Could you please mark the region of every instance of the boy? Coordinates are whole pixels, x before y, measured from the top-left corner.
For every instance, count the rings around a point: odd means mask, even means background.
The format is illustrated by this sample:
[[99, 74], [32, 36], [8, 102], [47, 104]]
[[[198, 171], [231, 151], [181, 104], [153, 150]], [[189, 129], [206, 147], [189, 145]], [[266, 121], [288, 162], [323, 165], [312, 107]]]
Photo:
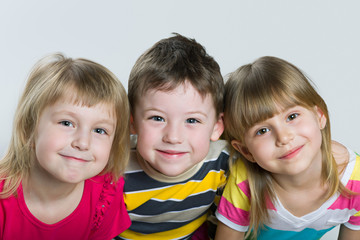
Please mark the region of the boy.
[[223, 140], [218, 140], [224, 129], [222, 116], [224, 85], [219, 66], [214, 59], [207, 54], [204, 48], [193, 39], [189, 39], [177, 34], [170, 38], [161, 40], [139, 57], [131, 72], [129, 80], [128, 95], [131, 107], [131, 132], [137, 135], [137, 143], [136, 150], [132, 152], [130, 163], [125, 176], [125, 201], [132, 223], [130, 229], [119, 236], [120, 239], [191, 239], [208, 239], [206, 227], [206, 221], [215, 198], [217, 189], [225, 184], [226, 174], [228, 167], [228, 154], [225, 150], [227, 145]]

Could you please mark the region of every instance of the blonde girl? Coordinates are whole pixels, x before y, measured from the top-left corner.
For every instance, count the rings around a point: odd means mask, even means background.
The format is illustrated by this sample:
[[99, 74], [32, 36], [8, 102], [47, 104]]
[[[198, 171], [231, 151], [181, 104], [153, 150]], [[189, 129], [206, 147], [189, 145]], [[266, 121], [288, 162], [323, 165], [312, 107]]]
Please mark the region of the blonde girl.
[[230, 75], [226, 83], [224, 116], [227, 139], [237, 153], [238, 158], [232, 167], [230, 176], [218, 209], [217, 216], [220, 221], [215, 239], [244, 239], [244, 234], [247, 239], [317, 239], [337, 225], [341, 224], [339, 239], [360, 239], [360, 197], [355, 193], [360, 191], [360, 158], [354, 152], [331, 140], [329, 115], [326, 104], [303, 73], [296, 67], [290, 63], [276, 57], [261, 57], [253, 63], [241, 67]]
[[129, 108], [125, 90], [116, 77], [105, 67], [89, 60], [67, 58], [60, 54], [54, 54], [41, 59], [32, 69], [17, 108], [14, 121], [12, 138], [7, 152], [0, 163], [0, 239], [110, 239], [129, 227], [130, 221], [125, 208], [122, 194], [124, 181], [122, 175], [129, 157]]

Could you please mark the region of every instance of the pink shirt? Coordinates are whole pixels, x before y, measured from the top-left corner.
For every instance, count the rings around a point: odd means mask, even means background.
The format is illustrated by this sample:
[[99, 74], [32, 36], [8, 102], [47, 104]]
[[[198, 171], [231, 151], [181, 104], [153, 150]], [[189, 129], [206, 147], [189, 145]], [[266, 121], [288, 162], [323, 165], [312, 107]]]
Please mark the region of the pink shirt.
[[[0, 199], [0, 239], [44, 239], [48, 240], [63, 239], [69, 240], [92, 239], [102, 239], [106, 240], [111, 239], [128, 228], [131, 223], [130, 219], [127, 213], [123, 198], [123, 187], [124, 181], [122, 177], [116, 184], [111, 183], [106, 176], [97, 176], [85, 181], [83, 196], [77, 208], [68, 216], [64, 219], [54, 224], [46, 224], [40, 221], [31, 214], [25, 203], [22, 187], [21, 184], [18, 189], [18, 198], [12, 196], [6, 199]], [[0, 186], [2, 190], [3, 182]]]

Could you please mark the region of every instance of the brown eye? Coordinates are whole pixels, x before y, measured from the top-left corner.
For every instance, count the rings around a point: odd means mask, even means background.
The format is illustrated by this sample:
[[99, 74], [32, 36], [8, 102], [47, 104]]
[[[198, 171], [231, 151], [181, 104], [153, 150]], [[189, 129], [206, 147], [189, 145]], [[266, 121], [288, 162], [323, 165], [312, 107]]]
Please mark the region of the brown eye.
[[287, 121], [291, 121], [298, 117], [299, 114], [297, 113], [292, 113], [294, 114], [290, 114], [287, 119]]
[[267, 128], [263, 128], [259, 130], [256, 132], [256, 135], [262, 135], [268, 132], [269, 131], [271, 131]]

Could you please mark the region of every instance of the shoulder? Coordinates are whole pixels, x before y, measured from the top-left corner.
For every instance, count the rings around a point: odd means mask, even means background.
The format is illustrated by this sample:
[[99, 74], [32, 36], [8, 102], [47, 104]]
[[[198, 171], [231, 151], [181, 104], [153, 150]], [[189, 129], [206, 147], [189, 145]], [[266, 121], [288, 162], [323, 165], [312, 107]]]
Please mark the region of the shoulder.
[[225, 153], [225, 154], [229, 155], [229, 145], [227, 141], [225, 140], [218, 140], [216, 141], [211, 141], [210, 144], [209, 151], [207, 155], [206, 159], [215, 158], [217, 158], [221, 153]]
[[230, 172], [230, 178], [232, 178], [235, 184], [243, 183], [247, 183], [248, 182], [247, 169], [244, 161], [240, 158], [239, 157], [233, 165], [231, 165]]
[[112, 195], [122, 193], [123, 189], [124, 181], [123, 177], [119, 178], [118, 181], [114, 182], [113, 183], [112, 179], [109, 174], [104, 174], [106, 175], [99, 175], [87, 180], [86, 179], [86, 184], [85, 191], [97, 192], [102, 195], [102, 197], [109, 195]]
[[2, 192], [4, 187], [4, 184], [5, 180], [0, 180], [0, 192]]
[[143, 171], [143, 170], [139, 163], [137, 159], [137, 153], [136, 149], [132, 149], [131, 151], [130, 149], [130, 156], [128, 164], [126, 168], [125, 174], [135, 172]]
[[207, 155], [203, 161], [204, 162], [217, 162], [217, 164], [220, 164], [222, 169], [228, 169], [229, 155], [229, 150], [230, 148], [228, 142], [224, 140], [218, 140], [216, 141], [211, 141], [210, 144], [209, 150]]
[[358, 190], [358, 186], [360, 183], [360, 156], [355, 152], [341, 144], [337, 142], [333, 141], [332, 144], [332, 149], [333, 155], [337, 164], [341, 180], [347, 187], [351, 188], [352, 191], [359, 192], [360, 188]]
[[343, 145], [341, 143], [334, 141], [333, 140], [331, 145], [332, 151], [332, 153], [336, 162], [338, 166], [342, 166], [346, 165], [349, 161], [349, 157], [350, 157], [348, 149]]
[[[89, 179], [90, 183], [90, 189], [88, 189], [91, 193], [91, 198], [96, 202], [95, 209], [95, 214], [94, 218], [95, 228], [97, 228], [103, 220], [104, 216], [106, 212], [113, 212], [115, 207], [120, 209], [120, 204], [123, 203], [123, 192], [124, 180], [122, 177], [116, 182], [112, 182], [110, 176], [106, 174], [105, 175], [97, 176], [93, 178]], [[94, 191], [97, 194], [93, 194]]]

